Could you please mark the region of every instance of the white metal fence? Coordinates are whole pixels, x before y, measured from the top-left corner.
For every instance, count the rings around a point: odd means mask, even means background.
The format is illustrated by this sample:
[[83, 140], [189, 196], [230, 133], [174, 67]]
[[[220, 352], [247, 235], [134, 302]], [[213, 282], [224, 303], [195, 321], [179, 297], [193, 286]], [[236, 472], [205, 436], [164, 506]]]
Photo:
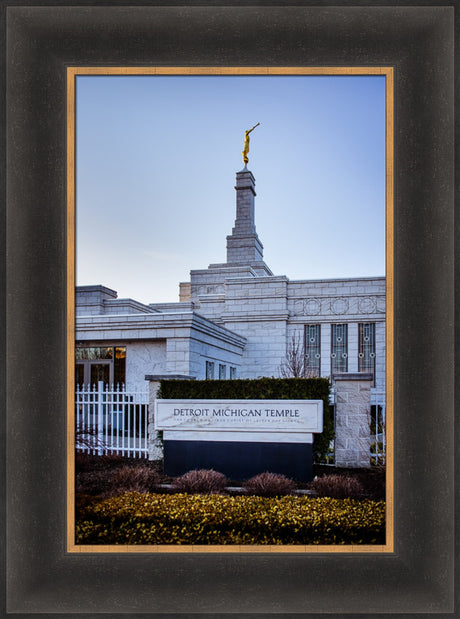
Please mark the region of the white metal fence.
[[126, 389], [125, 385], [115, 386], [106, 385], [101, 381], [97, 385], [77, 387], [75, 419], [76, 425], [76, 447], [77, 451], [100, 455], [109, 453], [130, 457], [148, 457], [148, 387], [141, 389]]

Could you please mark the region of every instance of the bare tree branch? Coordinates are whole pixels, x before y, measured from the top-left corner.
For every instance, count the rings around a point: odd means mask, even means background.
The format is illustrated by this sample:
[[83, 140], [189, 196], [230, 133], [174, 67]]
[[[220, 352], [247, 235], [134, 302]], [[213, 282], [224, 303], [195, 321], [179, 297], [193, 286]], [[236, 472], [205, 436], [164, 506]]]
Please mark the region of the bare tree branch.
[[302, 336], [298, 333], [291, 336], [287, 346], [286, 357], [279, 367], [279, 373], [282, 378], [309, 378], [316, 377], [317, 373], [309, 368], [308, 369], [305, 353], [305, 348]]

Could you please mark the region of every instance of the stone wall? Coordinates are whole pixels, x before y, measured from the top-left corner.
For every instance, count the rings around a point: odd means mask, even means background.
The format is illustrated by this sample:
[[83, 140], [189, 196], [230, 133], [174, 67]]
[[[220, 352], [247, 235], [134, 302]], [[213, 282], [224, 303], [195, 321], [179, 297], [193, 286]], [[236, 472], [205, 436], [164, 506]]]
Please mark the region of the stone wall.
[[286, 350], [286, 320], [271, 320], [269, 321], [255, 321], [244, 323], [230, 322], [226, 325], [235, 331], [238, 331], [248, 340], [242, 356], [240, 378], [279, 377], [279, 367], [285, 356]]
[[372, 374], [335, 374], [332, 381], [335, 388], [335, 466], [340, 467], [349, 467], [353, 468], [370, 467], [370, 447], [371, 443], [370, 428], [370, 414]]
[[160, 383], [161, 378], [159, 377], [155, 380], [150, 380], [149, 385], [148, 431], [148, 460], [160, 460], [163, 456], [163, 450], [161, 441], [158, 436], [154, 426], [154, 416], [156, 396]]
[[157, 397], [157, 393], [160, 385], [160, 381], [164, 379], [172, 380], [176, 379], [181, 380], [191, 378], [187, 375], [176, 375], [160, 374], [158, 375], [147, 375], [143, 378], [149, 382], [148, 436], [148, 460], [159, 460], [163, 458], [163, 447], [162, 442], [159, 438], [154, 424], [155, 420], [155, 404]]
[[[358, 372], [358, 323], [374, 323], [376, 354], [375, 386], [383, 388], [385, 384], [385, 278], [357, 278], [330, 280], [306, 280], [290, 281], [286, 276], [234, 277], [227, 265], [214, 265], [208, 271], [192, 271], [191, 299], [197, 304], [197, 312], [247, 338], [241, 369], [240, 377], [277, 376], [292, 334], [297, 334], [303, 339], [305, 324], [321, 324], [321, 377], [331, 376], [331, 324], [344, 323], [348, 325], [348, 372]], [[212, 287], [208, 280], [212, 275]]]
[[84, 315], [86, 316], [104, 314], [104, 302], [108, 300], [113, 300], [117, 298], [117, 292], [111, 289], [101, 285], [96, 285], [92, 286], [81, 286], [77, 288], [76, 295], [76, 315]]
[[158, 340], [156, 341], [141, 341], [137, 342], [131, 341], [126, 346], [127, 351], [126, 356], [126, 384], [130, 387], [145, 387], [145, 376], [147, 373], [158, 374], [162, 374], [166, 372], [166, 340]]

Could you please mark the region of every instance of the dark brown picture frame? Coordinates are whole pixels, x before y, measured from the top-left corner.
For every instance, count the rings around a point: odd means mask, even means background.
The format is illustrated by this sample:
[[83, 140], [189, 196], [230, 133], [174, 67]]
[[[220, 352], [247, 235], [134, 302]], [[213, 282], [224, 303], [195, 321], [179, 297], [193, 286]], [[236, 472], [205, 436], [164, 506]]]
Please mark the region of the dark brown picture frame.
[[[454, 504], [453, 483], [454, 453], [453, 417], [454, 385], [454, 223], [454, 9], [457, 3], [389, 7], [377, 1], [368, 6], [312, 6], [188, 5], [97, 6], [16, 6], [4, 3], [7, 144], [6, 149], [6, 221], [5, 294], [6, 392], [5, 452], [7, 464], [5, 614], [89, 614], [174, 616], [291, 615], [406, 613], [452, 613], [454, 608]], [[66, 249], [68, 244], [66, 214], [66, 72], [67, 66], [349, 66], [394, 66], [395, 79], [395, 224], [394, 228], [395, 396], [395, 552], [389, 555], [353, 552], [307, 555], [284, 553], [181, 553], [77, 554], [66, 553], [66, 405], [67, 313]]]

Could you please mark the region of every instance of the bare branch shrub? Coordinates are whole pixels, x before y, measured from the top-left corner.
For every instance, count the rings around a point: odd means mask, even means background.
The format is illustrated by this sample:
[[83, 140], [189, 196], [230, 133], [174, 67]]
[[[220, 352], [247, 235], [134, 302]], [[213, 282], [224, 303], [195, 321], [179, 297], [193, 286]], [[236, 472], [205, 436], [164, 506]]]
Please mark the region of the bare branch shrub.
[[268, 472], [264, 472], [251, 478], [244, 483], [243, 486], [248, 494], [267, 497], [290, 495], [295, 491], [296, 486], [294, 481], [282, 475]]
[[174, 491], [201, 494], [220, 494], [224, 492], [227, 484], [227, 478], [223, 474], [212, 469], [208, 470], [204, 469], [192, 470], [177, 478], [172, 483]]
[[143, 493], [155, 491], [158, 485], [161, 481], [161, 478], [157, 471], [146, 465], [138, 464], [140, 465], [124, 465], [120, 467], [98, 469], [81, 471], [76, 474], [76, 493], [80, 494], [112, 496], [126, 492], [133, 491]]
[[112, 483], [113, 489], [121, 492], [134, 491], [142, 493], [154, 491], [162, 480], [156, 471], [148, 466], [140, 464], [136, 466], [125, 465], [112, 471]]
[[364, 489], [359, 479], [351, 475], [335, 475], [333, 474], [315, 478], [310, 484], [310, 489], [314, 491], [320, 497], [343, 498], [361, 498], [364, 493]]

